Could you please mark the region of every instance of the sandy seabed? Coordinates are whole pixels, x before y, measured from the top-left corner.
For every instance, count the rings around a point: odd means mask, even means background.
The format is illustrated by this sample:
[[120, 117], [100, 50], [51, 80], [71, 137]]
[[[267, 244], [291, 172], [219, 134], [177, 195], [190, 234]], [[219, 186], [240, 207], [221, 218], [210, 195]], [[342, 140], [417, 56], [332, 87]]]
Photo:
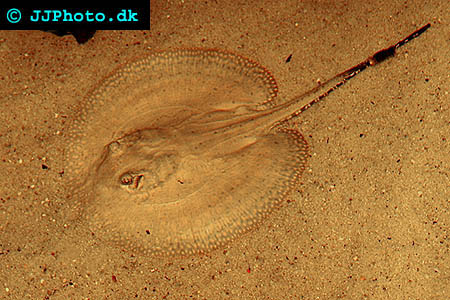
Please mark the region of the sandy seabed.
[[[447, 299], [450, 293], [449, 212], [450, 186], [449, 21], [450, 5], [444, 1], [223, 1], [185, 1], [151, 2], [151, 31], [100, 31], [87, 43], [79, 45], [72, 36], [59, 37], [40, 31], [0, 31], [0, 172], [3, 182], [0, 186], [0, 299], [366, 299]], [[289, 99], [361, 61], [378, 50], [389, 46], [426, 23], [432, 27], [420, 37], [400, 49], [395, 58], [366, 71], [318, 104], [305, 111], [294, 121], [309, 143], [311, 155], [301, 183], [284, 204], [259, 227], [223, 247], [205, 254], [185, 257], [161, 257], [143, 256], [101, 240], [80, 219], [81, 208], [75, 205], [64, 181], [64, 154], [68, 127], [85, 95], [104, 77], [120, 65], [156, 50], [196, 47], [223, 49], [251, 58], [270, 70], [277, 80], [282, 98]]]

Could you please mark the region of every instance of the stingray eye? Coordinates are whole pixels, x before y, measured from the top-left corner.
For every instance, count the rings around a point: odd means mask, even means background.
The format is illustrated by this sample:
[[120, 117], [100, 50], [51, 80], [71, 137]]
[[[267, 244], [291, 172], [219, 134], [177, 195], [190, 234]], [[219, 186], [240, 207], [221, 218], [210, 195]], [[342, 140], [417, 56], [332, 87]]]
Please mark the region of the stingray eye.
[[141, 187], [142, 186], [141, 181], [141, 179], [145, 176], [141, 174], [132, 174], [128, 172], [126, 172], [121, 176], [119, 180], [121, 185], [127, 186], [130, 189], [137, 189]]
[[111, 153], [115, 153], [119, 151], [121, 145], [120, 144], [118, 141], [115, 141], [111, 142], [108, 146], [108, 148]]
[[131, 185], [133, 182], [133, 178], [134, 178], [130, 173], [127, 173], [123, 174], [120, 178], [120, 183], [123, 185]]

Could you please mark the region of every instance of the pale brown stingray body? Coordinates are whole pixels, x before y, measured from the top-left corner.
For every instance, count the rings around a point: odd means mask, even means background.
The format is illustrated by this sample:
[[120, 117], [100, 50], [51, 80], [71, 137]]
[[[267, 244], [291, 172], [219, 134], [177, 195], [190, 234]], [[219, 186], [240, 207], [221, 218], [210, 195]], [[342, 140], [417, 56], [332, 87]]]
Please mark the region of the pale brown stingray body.
[[84, 214], [95, 233], [100, 233], [103, 238], [131, 248], [153, 253], [186, 253], [201, 252], [221, 245], [261, 221], [295, 186], [305, 166], [308, 153], [306, 141], [297, 130], [286, 127], [284, 121], [296, 115], [368, 66], [378, 62], [375, 56], [339, 75], [306, 94], [286, 102], [278, 101], [276, 84], [270, 73], [256, 63], [236, 55], [213, 50], [181, 50], [153, 54], [149, 57], [120, 69], [104, 81], [88, 97], [70, 135], [67, 172], [74, 191], [85, 208]]

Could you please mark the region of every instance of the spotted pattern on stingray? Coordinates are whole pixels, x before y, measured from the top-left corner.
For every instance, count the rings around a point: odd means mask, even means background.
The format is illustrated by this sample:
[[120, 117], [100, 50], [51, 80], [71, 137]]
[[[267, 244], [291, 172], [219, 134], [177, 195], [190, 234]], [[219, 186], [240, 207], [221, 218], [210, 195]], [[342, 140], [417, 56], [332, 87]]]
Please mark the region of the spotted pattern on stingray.
[[198, 49], [160, 52], [120, 68], [101, 82], [84, 100], [68, 134], [69, 145], [66, 157], [66, 174], [75, 198], [84, 209], [83, 214], [92, 230], [105, 240], [133, 249], [151, 253], [184, 253], [202, 252], [224, 244], [262, 220], [291, 190], [305, 166], [307, 154], [307, 144], [299, 132], [292, 129], [270, 127], [274, 120], [271, 112], [277, 105], [277, 88], [275, 80], [267, 70], [251, 60], [226, 52]]

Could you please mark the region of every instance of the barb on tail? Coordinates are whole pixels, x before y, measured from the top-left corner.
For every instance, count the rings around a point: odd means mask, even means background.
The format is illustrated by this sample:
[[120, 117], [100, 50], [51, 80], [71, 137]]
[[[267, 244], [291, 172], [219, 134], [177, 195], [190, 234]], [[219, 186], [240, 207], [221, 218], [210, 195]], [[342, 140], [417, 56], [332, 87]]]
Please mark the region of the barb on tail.
[[273, 128], [284, 122], [289, 120], [298, 115], [323, 99], [339, 87], [343, 85], [352, 78], [367, 68], [378, 64], [395, 55], [395, 50], [424, 33], [432, 24], [429, 23], [418, 29], [406, 37], [389, 47], [378, 51], [377, 52], [360, 63], [333, 77], [306, 93], [284, 104], [284, 106], [298, 105], [298, 104], [303, 102], [299, 109], [287, 117], [273, 124], [270, 128]]

